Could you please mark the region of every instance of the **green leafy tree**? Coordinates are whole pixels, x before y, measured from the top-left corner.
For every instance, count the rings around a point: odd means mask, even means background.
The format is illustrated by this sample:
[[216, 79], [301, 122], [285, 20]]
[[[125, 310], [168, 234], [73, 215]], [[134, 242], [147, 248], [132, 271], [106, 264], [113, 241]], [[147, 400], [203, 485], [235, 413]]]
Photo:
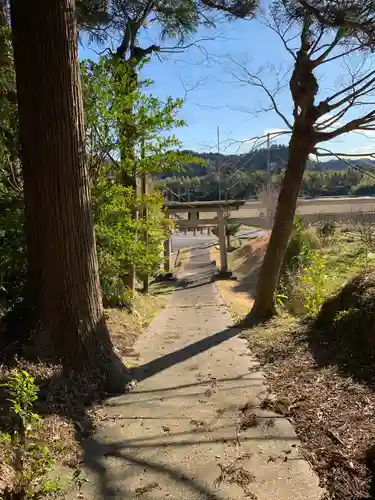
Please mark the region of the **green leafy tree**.
[[[117, 124], [120, 118], [124, 123], [129, 121], [138, 134], [134, 138], [134, 151], [137, 164], [137, 180], [142, 176], [150, 176], [171, 169], [177, 169], [179, 163], [189, 161], [187, 155], [178, 152], [179, 142], [171, 132], [176, 127], [184, 126], [184, 122], [178, 118], [178, 113], [183, 103], [181, 99], [168, 99], [162, 103], [150, 93], [152, 82], [148, 81], [141, 82], [136, 90], [129, 94], [127, 84], [127, 74], [125, 66], [119, 64], [119, 68], [113, 71], [113, 61], [111, 57], [101, 57], [97, 63], [88, 60], [82, 62], [81, 67], [84, 86], [84, 95], [87, 151], [93, 188], [93, 202], [102, 289], [109, 304], [118, 304], [129, 299], [129, 283], [127, 279], [132, 269], [136, 268], [139, 275], [153, 274], [159, 269], [161, 260], [160, 253], [162, 241], [165, 239], [166, 221], [161, 209], [162, 201], [160, 194], [152, 191], [140, 196], [130, 187], [122, 185], [123, 173], [131, 170], [134, 156], [124, 157], [120, 155], [124, 138], [117, 133]], [[133, 113], [123, 116], [123, 109], [130, 105]], [[134, 212], [138, 213], [140, 217], [134, 218]], [[143, 235], [147, 234], [147, 245]], [[147, 218], [141, 216], [147, 212]]]
[[[159, 41], [166, 38], [177, 40], [179, 51], [185, 38], [195, 33], [200, 23], [214, 25], [213, 21], [210, 17], [211, 13], [221, 11], [228, 17], [232, 19], [238, 17], [252, 17], [258, 6], [258, 0], [178, 0], [163, 0], [159, 1], [149, 0], [115, 0], [99, 1], [81, 0], [79, 5], [82, 12], [81, 21], [82, 29], [86, 28], [95, 40], [104, 44], [113, 39], [114, 33], [120, 41], [110, 60], [113, 64], [112, 71], [122, 88], [121, 79], [126, 72], [128, 99], [124, 99], [123, 89], [119, 92], [118, 99], [122, 106], [122, 113], [118, 116], [117, 127], [117, 134], [124, 139], [120, 145], [120, 156], [123, 163], [128, 162], [130, 168], [121, 170], [123, 186], [132, 188], [136, 193], [137, 187], [138, 162], [136, 156], [137, 129], [134, 121], [128, 119], [134, 112], [131, 96], [137, 90], [139, 83], [139, 69], [148, 57], [154, 54], [160, 54], [163, 50]], [[146, 46], [141, 46], [141, 34], [151, 35], [155, 30], [155, 25], [159, 34], [158, 39]], [[129, 274], [128, 287], [134, 287], [134, 275]], [[95, 25], [94, 18], [98, 12], [100, 17]], [[88, 13], [86, 25], [84, 21], [86, 11]], [[136, 219], [136, 210], [131, 215]]]

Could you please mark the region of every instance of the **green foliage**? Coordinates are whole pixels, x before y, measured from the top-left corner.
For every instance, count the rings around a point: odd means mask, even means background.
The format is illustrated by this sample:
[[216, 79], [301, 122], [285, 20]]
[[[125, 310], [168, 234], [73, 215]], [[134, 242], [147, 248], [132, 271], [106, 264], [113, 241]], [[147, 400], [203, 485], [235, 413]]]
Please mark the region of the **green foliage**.
[[348, 321], [352, 322], [355, 317], [360, 313], [359, 309], [354, 307], [350, 307], [352, 308], [337, 311], [334, 316], [333, 321], [333, 323], [337, 325], [346, 321]]
[[228, 236], [232, 236], [236, 235], [240, 228], [241, 224], [227, 224], [226, 229], [226, 235]]
[[8, 382], [2, 385], [8, 392], [8, 401], [10, 405], [10, 410], [14, 416], [15, 428], [11, 434], [7, 433], [0, 434], [0, 440], [5, 448], [5, 461], [15, 472], [14, 482], [11, 488], [8, 488], [2, 493], [4, 500], [16, 498], [23, 500], [35, 500], [53, 495], [60, 491], [60, 487], [57, 481], [50, 481], [47, 477], [54, 463], [47, 447], [35, 438], [35, 431], [39, 423], [39, 416], [32, 410], [38, 397], [38, 389], [33, 378], [25, 371], [14, 370]]
[[39, 419], [37, 415], [31, 411], [35, 402], [38, 398], [38, 387], [35, 385], [34, 380], [26, 371], [22, 371], [14, 370], [8, 382], [1, 387], [7, 387], [9, 394], [8, 400], [11, 404], [11, 407], [14, 413], [20, 417], [22, 425], [26, 430], [29, 425], [31, 429], [33, 423]]
[[[138, 277], [155, 274], [160, 268], [162, 243], [165, 238], [168, 224], [162, 211], [162, 197], [155, 191], [137, 197], [133, 188], [123, 186], [124, 176], [152, 175], [171, 169], [178, 169], [180, 163], [189, 161], [188, 155], [178, 152], [179, 142], [173, 134], [172, 129], [183, 126], [184, 122], [177, 117], [183, 103], [181, 99], [168, 98], [162, 103], [151, 94], [152, 81], [142, 81], [135, 87], [129, 84], [129, 75], [126, 64], [112, 56], [100, 58], [97, 63], [87, 60], [81, 63], [84, 91], [86, 137], [92, 186], [93, 210], [97, 242], [100, 278], [105, 304], [115, 306], [131, 300], [131, 293], [126, 284], [126, 277], [135, 267]], [[124, 130], [132, 132], [130, 151], [127, 143], [128, 137], [120, 132]]]
[[304, 301], [304, 307], [307, 313], [310, 315], [316, 316], [318, 313], [322, 304], [326, 297], [328, 277], [324, 258], [319, 252], [314, 252], [310, 254], [310, 261], [308, 266], [304, 267], [303, 271], [300, 277], [300, 281], [302, 285], [302, 290]]
[[[98, 62], [84, 60], [81, 64], [81, 72], [83, 81], [87, 153], [88, 153], [91, 176], [94, 180], [99, 175], [103, 161], [111, 165], [111, 172], [114, 178], [118, 178], [123, 172], [132, 175], [134, 167], [134, 153], [136, 158], [136, 174], [146, 173], [153, 174], [170, 169], [177, 169], [179, 163], [188, 161], [188, 155], [176, 151], [180, 144], [176, 137], [171, 133], [172, 129], [184, 126], [185, 122], [177, 117], [184, 100], [168, 98], [163, 103], [151, 94], [152, 80], [141, 80], [134, 90], [130, 90], [129, 75], [126, 65], [114, 57], [100, 57]], [[128, 138], [121, 131], [130, 130], [134, 133], [135, 151], [130, 154], [128, 158], [119, 157], [119, 151], [126, 151]]]
[[284, 308], [285, 305], [289, 298], [285, 293], [282, 293], [278, 291], [277, 290], [274, 294], [274, 302], [277, 308]]
[[[287, 248], [280, 276], [280, 280], [276, 294], [274, 298], [276, 304], [280, 307], [284, 307], [288, 305], [289, 310], [299, 314], [303, 311], [308, 310], [310, 314], [314, 306], [313, 302], [318, 296], [315, 290], [315, 281], [318, 277], [314, 275], [314, 270], [311, 266], [315, 265], [316, 255], [314, 251], [315, 243], [314, 239], [305, 226], [303, 220], [296, 215], [293, 230]], [[311, 284], [306, 282], [311, 279]]]
[[6, 309], [16, 303], [21, 298], [26, 276], [26, 252], [24, 238], [23, 224], [24, 216], [22, 198], [14, 192], [5, 197], [5, 187], [0, 183], [0, 308]]
[[[183, 43], [186, 38], [196, 33], [200, 24], [211, 28], [215, 26], [215, 20], [217, 13], [225, 15], [229, 20], [240, 18], [253, 18], [260, 4], [257, 0], [223, 0], [216, 2], [209, 0], [192, 0], [186, 1], [164, 0], [157, 2], [152, 2], [146, 5], [138, 0], [119, 0], [110, 2], [105, 0], [77, 0], [77, 17], [79, 28], [89, 32], [90, 38], [100, 44], [110, 40], [112, 45], [114, 39], [122, 41], [119, 51], [124, 58], [130, 58], [130, 52], [136, 53], [134, 48], [138, 49], [137, 54], [151, 53], [160, 51], [158, 42], [167, 38], [175, 39], [178, 44]], [[145, 48], [139, 46], [140, 39], [147, 44]], [[139, 60], [139, 56], [135, 55], [136, 60]]]
[[[273, 146], [269, 149], [261, 149], [238, 155], [218, 155], [214, 153], [189, 153], [201, 159], [189, 165], [183, 165], [179, 173], [166, 173], [157, 182], [158, 186], [169, 189], [173, 192], [172, 199], [183, 201], [187, 199], [187, 192], [188, 188], [191, 201], [202, 200], [210, 201], [218, 199], [218, 186], [217, 163], [221, 164], [221, 181], [222, 189], [226, 190], [229, 199], [245, 199], [256, 197], [258, 192], [271, 180], [272, 186], [279, 186], [288, 157], [288, 151], [287, 146]], [[362, 161], [353, 162], [353, 169], [350, 161], [332, 160], [324, 163], [314, 163], [309, 161], [301, 186], [300, 192], [302, 197], [362, 195], [375, 195], [374, 181], [365, 174], [369, 167], [363, 164], [363, 172], [355, 169], [357, 163]], [[269, 156], [270, 160], [270, 171], [265, 170]]]
[[[241, 224], [227, 224], [226, 227], [226, 236], [235, 236], [240, 228]], [[212, 228], [212, 233], [216, 236], [218, 237], [219, 235], [219, 231], [217, 226], [216, 226]]]
[[284, 261], [281, 273], [282, 278], [295, 274], [304, 267], [309, 264], [312, 253], [312, 249], [314, 248], [314, 241], [311, 235], [306, 230], [303, 220], [299, 217], [295, 217], [293, 230], [285, 254]]
[[[137, 198], [131, 188], [126, 188], [115, 183], [103, 175], [97, 181], [93, 188], [93, 209], [95, 225], [101, 284], [106, 305], [120, 305], [131, 298], [129, 291], [124, 282], [124, 276], [133, 265], [140, 276], [147, 274], [151, 275], [157, 272], [161, 261], [161, 246], [165, 236], [164, 216], [160, 208], [162, 199], [158, 193]], [[147, 222], [143, 217], [136, 219], [132, 216], [134, 209], [140, 213], [147, 207], [148, 214]], [[147, 245], [145, 245], [143, 236], [147, 232]]]
[[16, 87], [11, 44], [11, 32], [9, 26], [0, 26], [0, 65], [1, 69], [0, 76], [0, 309], [6, 309], [14, 304], [19, 299], [24, 282], [26, 269], [25, 254], [25, 247], [23, 239], [23, 212], [22, 185], [20, 171], [20, 162], [18, 156], [18, 112], [16, 96]]
[[9, 168], [18, 151], [18, 144], [17, 140], [18, 130], [18, 113], [16, 95], [16, 87], [15, 76], [11, 43], [11, 29], [7, 26], [0, 26], [0, 65], [1, 69], [0, 76], [0, 175]]

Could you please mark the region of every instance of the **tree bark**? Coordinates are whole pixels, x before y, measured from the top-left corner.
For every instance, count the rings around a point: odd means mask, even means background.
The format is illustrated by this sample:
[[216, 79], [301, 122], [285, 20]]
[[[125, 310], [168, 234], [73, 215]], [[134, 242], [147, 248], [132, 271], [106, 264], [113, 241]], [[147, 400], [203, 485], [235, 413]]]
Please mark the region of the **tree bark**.
[[289, 156], [287, 168], [284, 176], [279, 196], [271, 235], [260, 271], [256, 289], [254, 306], [243, 322], [249, 325], [268, 320], [275, 312], [274, 293], [277, 287], [281, 270], [290, 236], [292, 231], [298, 196], [308, 157], [314, 141], [301, 132], [294, 130], [289, 146]]
[[7, 26], [8, 24], [8, 4], [7, 0], [0, 0], [0, 27]]
[[88, 171], [85, 157], [83, 111], [79, 72], [74, 0], [11, 0], [11, 12], [19, 110], [22, 164], [24, 181], [27, 250], [28, 254], [28, 282], [25, 300], [41, 333], [42, 345], [50, 349], [54, 360], [61, 362], [66, 369], [81, 372], [100, 371], [110, 388], [117, 390], [125, 385], [127, 372], [113, 348], [103, 314], [91, 206]]

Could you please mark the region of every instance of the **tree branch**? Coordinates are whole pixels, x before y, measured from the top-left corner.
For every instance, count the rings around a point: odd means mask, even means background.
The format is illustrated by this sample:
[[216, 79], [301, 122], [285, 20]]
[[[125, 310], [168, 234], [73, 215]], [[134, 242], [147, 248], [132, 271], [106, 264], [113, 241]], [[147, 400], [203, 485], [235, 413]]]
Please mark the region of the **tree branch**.
[[283, 121], [286, 126], [292, 131], [292, 126], [287, 118], [280, 110], [277, 103], [274, 95], [265, 85], [260, 77], [256, 75], [251, 73], [245, 66], [236, 61], [231, 58], [229, 58], [234, 64], [238, 66], [244, 71], [248, 78], [245, 80], [242, 79], [237, 75], [233, 73], [232, 74], [237, 80], [241, 82], [248, 83], [253, 86], [261, 89], [265, 92], [269, 99], [271, 103], [272, 107], [276, 113]]
[[[328, 149], [319, 147], [314, 150], [313, 154], [320, 157], [327, 157], [331, 156], [353, 158], [362, 158], [375, 157], [375, 152], [371, 153], [354, 154], [346, 153], [335, 153]], [[324, 151], [323, 153], [319, 152], [319, 150]]]
[[274, 25], [269, 21], [265, 18], [265, 22], [266, 26], [270, 29], [275, 33], [276, 33], [281, 40], [284, 46], [287, 51], [292, 57], [295, 61], [296, 59], [296, 55], [293, 51], [288, 45], [288, 41], [291, 41], [285, 38], [285, 34], [290, 30], [291, 26], [291, 22], [282, 32], [278, 22], [275, 16], [272, 16], [272, 18]]
[[360, 129], [368, 123], [375, 123], [375, 110], [374, 110], [359, 118], [350, 121], [344, 125], [333, 131], [329, 132], [316, 132], [316, 143], [331, 140], [345, 133], [351, 132], [355, 130]]
[[[359, 97], [368, 94], [370, 85], [371, 86], [372, 84], [375, 88], [375, 70], [373, 70], [355, 82], [343, 89], [337, 92], [333, 95], [325, 99], [325, 103], [329, 106], [329, 111], [336, 109], [344, 104], [350, 100], [354, 100]], [[333, 100], [347, 92], [351, 92], [336, 103], [328, 104]], [[363, 84], [360, 88], [356, 88], [362, 84]]]
[[342, 32], [341, 30], [338, 30], [334, 39], [332, 42], [324, 52], [314, 60], [312, 60], [313, 67], [316, 67], [322, 64], [332, 51], [338, 44], [342, 38], [343, 37]]
[[213, 41], [218, 39], [223, 36], [223, 32], [219, 34], [212, 37], [204, 37], [194, 41], [186, 45], [182, 46], [180, 45], [159, 47], [159, 52], [163, 53], [166, 52], [171, 52], [176, 53], [183, 52], [188, 49], [194, 46], [199, 46], [198, 44], [202, 42], [209, 41]]
[[239, 144], [237, 152], [240, 149], [241, 145], [248, 143], [252, 143], [252, 150], [258, 149], [263, 146], [268, 144], [269, 140], [274, 140], [281, 136], [286, 135], [291, 135], [291, 130], [279, 130], [277, 131], [271, 132], [258, 136], [254, 136], [248, 139], [242, 140], [227, 140], [228, 144], [225, 149], [227, 149], [235, 144]]

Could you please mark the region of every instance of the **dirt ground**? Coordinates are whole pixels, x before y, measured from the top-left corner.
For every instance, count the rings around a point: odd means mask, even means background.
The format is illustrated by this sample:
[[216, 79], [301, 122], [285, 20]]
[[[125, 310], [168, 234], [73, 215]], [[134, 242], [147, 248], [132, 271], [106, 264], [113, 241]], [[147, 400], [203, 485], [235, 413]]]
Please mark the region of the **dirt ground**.
[[[300, 321], [286, 314], [264, 326], [244, 332], [250, 348], [264, 367], [269, 385], [275, 396], [268, 404], [268, 408], [287, 416], [294, 426], [303, 444], [303, 454], [318, 474], [322, 485], [327, 491], [327, 500], [361, 500], [375, 497], [375, 487], [373, 476], [375, 469], [375, 384], [375, 362], [372, 367], [366, 366], [366, 378], [350, 371], [350, 361], [345, 367], [337, 361], [337, 346], [329, 344], [323, 331], [317, 332], [311, 323]], [[236, 318], [243, 316], [251, 308], [253, 287], [252, 272], [259, 264], [254, 252], [266, 243], [255, 241], [242, 248], [249, 251], [247, 259], [237, 250], [232, 263], [238, 282], [217, 282], [222, 295]]]
[[[268, 236], [263, 236], [251, 240], [243, 245], [233, 252], [228, 254], [228, 259], [229, 269], [234, 273], [236, 280], [217, 281], [218, 288], [224, 299], [234, 319], [238, 320], [244, 317], [248, 313], [252, 306], [253, 302], [252, 298], [258, 274], [260, 264], [268, 242]], [[216, 266], [220, 268], [220, 253], [218, 247], [213, 247], [211, 251], [211, 259], [216, 261]]]

